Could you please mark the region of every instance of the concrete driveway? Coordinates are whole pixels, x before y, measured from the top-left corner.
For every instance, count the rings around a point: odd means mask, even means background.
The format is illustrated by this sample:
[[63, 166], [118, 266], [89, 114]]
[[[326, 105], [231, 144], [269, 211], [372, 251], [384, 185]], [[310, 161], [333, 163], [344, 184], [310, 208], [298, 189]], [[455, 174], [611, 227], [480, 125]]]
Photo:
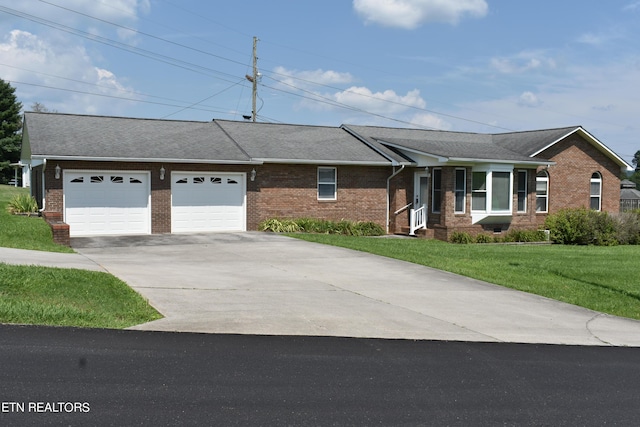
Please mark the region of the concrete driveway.
[[274, 234], [248, 232], [238, 233], [121, 237], [75, 238], [71, 243], [79, 253], [126, 282], [146, 298], [164, 315], [164, 319], [137, 326], [131, 329], [214, 333], [284, 335], [304, 335], [531, 343], [640, 346], [640, 322], [606, 315], [559, 302], [405, 262], [354, 251], [301, 241]]

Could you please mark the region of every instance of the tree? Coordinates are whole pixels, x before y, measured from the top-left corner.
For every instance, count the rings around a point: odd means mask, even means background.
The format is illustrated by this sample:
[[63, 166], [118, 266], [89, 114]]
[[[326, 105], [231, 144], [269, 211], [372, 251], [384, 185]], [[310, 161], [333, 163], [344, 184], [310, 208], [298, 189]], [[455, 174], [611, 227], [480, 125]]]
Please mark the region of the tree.
[[35, 112], [48, 113], [56, 113], [59, 111], [55, 110], [51, 110], [48, 108], [43, 104], [39, 102], [34, 102], [31, 106], [31, 111]]
[[5, 184], [14, 177], [12, 167], [8, 164], [20, 161], [22, 119], [21, 114], [22, 104], [18, 102], [15, 93], [15, 88], [0, 78], [0, 184]]
[[636, 152], [632, 161], [633, 166], [635, 167], [635, 171], [638, 172], [640, 172], [640, 150], [636, 151]]

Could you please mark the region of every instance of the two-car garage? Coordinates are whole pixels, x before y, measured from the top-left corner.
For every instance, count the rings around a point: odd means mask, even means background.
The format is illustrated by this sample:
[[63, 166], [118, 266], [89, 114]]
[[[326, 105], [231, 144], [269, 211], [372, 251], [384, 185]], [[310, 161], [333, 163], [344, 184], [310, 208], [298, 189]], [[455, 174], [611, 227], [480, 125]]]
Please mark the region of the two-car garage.
[[[66, 170], [64, 174], [64, 220], [70, 227], [70, 236], [151, 234], [152, 207], [151, 177], [149, 171], [102, 171], [96, 170], [78, 171]], [[171, 232], [189, 232], [242, 231], [246, 230], [246, 186], [244, 173], [215, 172], [175, 172], [166, 178], [171, 180]]]

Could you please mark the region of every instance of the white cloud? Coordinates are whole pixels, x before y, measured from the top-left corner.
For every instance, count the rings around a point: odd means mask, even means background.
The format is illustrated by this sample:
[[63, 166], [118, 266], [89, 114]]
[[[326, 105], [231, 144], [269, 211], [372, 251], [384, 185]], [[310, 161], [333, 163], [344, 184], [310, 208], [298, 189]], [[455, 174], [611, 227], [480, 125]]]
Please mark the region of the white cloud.
[[[130, 31], [108, 24], [112, 23], [129, 28], [134, 28], [141, 14], [149, 13], [151, 6], [149, 0], [95, 0], [91, 1], [81, 0], [56, 0], [54, 5], [32, 1], [24, 1], [19, 3], [19, 11], [37, 16], [59, 24], [71, 27], [95, 34], [106, 35], [114, 34], [124, 40], [130, 40], [132, 36]], [[99, 18], [93, 20], [89, 17]]]
[[336, 102], [369, 112], [389, 116], [394, 116], [400, 113], [405, 112], [413, 107], [420, 108], [426, 108], [426, 103], [420, 95], [420, 91], [416, 89], [410, 91], [405, 95], [398, 95], [394, 90], [386, 90], [382, 92], [373, 92], [369, 89], [365, 87], [356, 87], [354, 86], [344, 91], [333, 94], [332, 97]]
[[25, 31], [12, 30], [0, 44], [0, 69], [5, 80], [13, 82], [12, 86], [16, 87], [19, 99], [27, 111], [33, 102], [38, 102], [52, 110], [74, 113], [93, 113], [98, 112], [115, 113], [121, 110], [128, 102], [88, 95], [79, 92], [98, 93], [131, 98], [132, 94], [126, 94], [122, 91], [130, 90], [117, 77], [113, 72], [97, 66], [82, 46], [66, 43], [54, 43]]
[[525, 91], [527, 92], [522, 93], [519, 98], [518, 103], [519, 106], [528, 107], [536, 107], [542, 105], [542, 101], [533, 93], [529, 91]]
[[353, 0], [353, 6], [356, 12], [369, 24], [373, 23], [389, 27], [397, 27], [407, 29], [414, 29], [422, 24], [430, 22], [440, 22], [456, 24], [465, 16], [478, 17], [484, 17], [488, 11], [488, 6], [485, 0]]
[[347, 84], [353, 82], [354, 78], [350, 73], [341, 72], [330, 70], [305, 70], [301, 71], [297, 70], [289, 70], [280, 66], [274, 69], [275, 76], [273, 78], [288, 85], [300, 88], [316, 87], [320, 85]]
[[546, 56], [543, 52], [535, 51], [524, 51], [510, 57], [495, 57], [491, 59], [490, 64], [493, 69], [503, 74], [518, 74], [527, 72], [532, 70], [543, 69], [555, 69], [557, 66], [556, 61], [552, 58]]

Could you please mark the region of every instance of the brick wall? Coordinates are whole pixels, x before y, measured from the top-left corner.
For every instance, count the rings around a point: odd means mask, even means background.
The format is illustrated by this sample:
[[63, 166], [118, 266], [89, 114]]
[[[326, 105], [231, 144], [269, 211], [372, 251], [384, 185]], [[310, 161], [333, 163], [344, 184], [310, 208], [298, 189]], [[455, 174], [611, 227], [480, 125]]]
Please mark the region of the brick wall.
[[[247, 186], [246, 201], [248, 230], [256, 230], [261, 221], [271, 218], [287, 218], [308, 217], [335, 220], [373, 221], [384, 227], [386, 219], [386, 179], [391, 173], [391, 169], [387, 167], [337, 166], [337, 201], [317, 200], [317, 165], [233, 165], [181, 164], [67, 161], [57, 162], [63, 171], [70, 170], [130, 170], [151, 172], [151, 203], [152, 233], [171, 233], [171, 181], [170, 177], [172, 172], [242, 172], [247, 174]], [[48, 167], [46, 174], [46, 195], [47, 211], [63, 213], [63, 177], [55, 180], [53, 167]], [[165, 167], [165, 179], [161, 181], [159, 172], [161, 167]], [[256, 169], [256, 179], [252, 182], [249, 178], [252, 169]]]
[[384, 227], [386, 219], [386, 179], [390, 174], [389, 167], [337, 166], [337, 200], [317, 200], [317, 165], [284, 165], [268, 164], [255, 167], [257, 175], [255, 182], [249, 185], [247, 196], [247, 229], [256, 229], [261, 221], [272, 218], [291, 218], [308, 217], [332, 220], [373, 221]]
[[[620, 200], [620, 167], [579, 135], [575, 133], [566, 139], [556, 144], [540, 154], [540, 157], [552, 160], [557, 163], [547, 170], [549, 177], [549, 215], [565, 208], [590, 207], [590, 180], [594, 172], [599, 172], [602, 177], [602, 211], [613, 213], [619, 212]], [[547, 214], [538, 214], [538, 222], [542, 224]]]

